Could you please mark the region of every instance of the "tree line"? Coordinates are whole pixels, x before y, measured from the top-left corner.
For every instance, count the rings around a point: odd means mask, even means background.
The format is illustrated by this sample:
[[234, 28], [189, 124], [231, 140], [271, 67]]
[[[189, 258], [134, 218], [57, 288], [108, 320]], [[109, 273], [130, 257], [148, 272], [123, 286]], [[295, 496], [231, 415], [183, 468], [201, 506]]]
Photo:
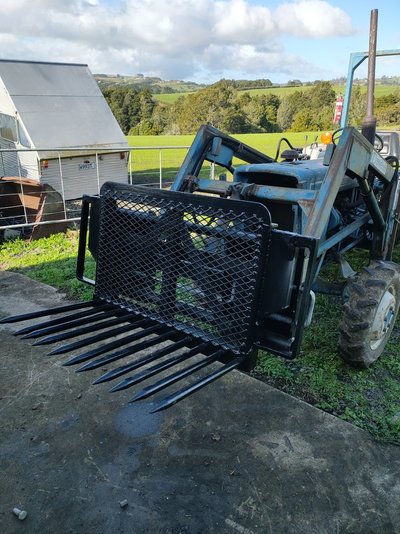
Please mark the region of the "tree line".
[[[169, 105], [155, 101], [149, 90], [123, 87], [108, 87], [103, 89], [103, 93], [123, 132], [127, 135], [194, 134], [202, 124], [209, 123], [222, 130], [233, 134], [242, 133], [256, 133], [290, 131], [303, 131], [332, 129], [336, 94], [331, 83], [327, 81], [320, 81], [310, 88], [297, 90], [281, 97], [273, 93], [253, 95], [243, 90], [237, 90], [242, 86], [233, 80], [223, 80], [191, 94], [181, 97], [174, 103]], [[380, 125], [400, 125], [400, 89], [391, 94], [375, 98], [375, 114]], [[350, 107], [349, 123], [359, 128], [364, 117], [366, 96], [361, 90], [360, 86], [354, 85]]]

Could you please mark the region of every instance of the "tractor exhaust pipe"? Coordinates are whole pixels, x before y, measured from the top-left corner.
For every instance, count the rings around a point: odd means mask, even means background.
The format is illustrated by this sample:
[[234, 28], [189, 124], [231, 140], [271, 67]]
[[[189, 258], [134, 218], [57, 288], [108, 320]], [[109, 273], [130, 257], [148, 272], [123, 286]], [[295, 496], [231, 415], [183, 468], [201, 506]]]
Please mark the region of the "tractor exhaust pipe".
[[375, 78], [376, 51], [377, 33], [378, 9], [374, 9], [371, 11], [370, 26], [369, 51], [368, 62], [368, 75], [367, 98], [366, 115], [363, 121], [361, 130], [364, 137], [373, 145], [375, 140], [376, 126], [377, 121], [374, 115], [374, 100]]

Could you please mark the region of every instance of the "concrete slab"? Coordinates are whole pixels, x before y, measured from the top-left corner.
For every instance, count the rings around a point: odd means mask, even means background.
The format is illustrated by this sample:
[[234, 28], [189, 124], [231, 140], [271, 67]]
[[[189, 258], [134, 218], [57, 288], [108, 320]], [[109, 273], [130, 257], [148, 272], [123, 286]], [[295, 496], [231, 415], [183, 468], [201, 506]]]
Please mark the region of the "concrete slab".
[[[3, 325], [0, 330], [1, 359], [0, 364], [0, 533], [59, 533], [243, 533], [396, 533], [400, 532], [400, 448], [376, 443], [363, 431], [238, 372], [234, 372], [162, 414], [148, 415], [148, 404], [127, 405], [132, 392], [110, 395], [107, 385], [90, 386], [93, 373], [80, 374], [59, 365], [66, 357], [46, 355], [49, 350], [11, 336], [15, 325]], [[0, 316], [61, 304], [63, 297], [52, 288], [15, 274], [2, 272], [0, 276]], [[14, 506], [28, 510], [28, 516], [23, 523], [10, 513]], [[119, 502], [128, 500], [128, 507], [121, 508]]]

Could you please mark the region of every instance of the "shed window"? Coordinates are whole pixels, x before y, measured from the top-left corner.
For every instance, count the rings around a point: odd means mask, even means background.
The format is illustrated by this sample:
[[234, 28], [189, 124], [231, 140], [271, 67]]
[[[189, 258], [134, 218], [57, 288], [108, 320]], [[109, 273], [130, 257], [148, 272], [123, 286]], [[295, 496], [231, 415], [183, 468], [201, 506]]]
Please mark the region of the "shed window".
[[5, 139], [10, 141], [17, 142], [17, 126], [16, 119], [12, 116], [0, 113], [0, 136]]

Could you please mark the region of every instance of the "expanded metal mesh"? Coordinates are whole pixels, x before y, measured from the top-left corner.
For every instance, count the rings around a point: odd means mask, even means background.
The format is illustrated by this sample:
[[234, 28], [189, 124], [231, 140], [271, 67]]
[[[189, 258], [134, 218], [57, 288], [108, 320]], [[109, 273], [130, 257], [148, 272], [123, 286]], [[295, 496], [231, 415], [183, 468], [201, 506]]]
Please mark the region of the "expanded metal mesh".
[[254, 317], [257, 285], [259, 281], [265, 241], [269, 231], [268, 223], [258, 215], [225, 208], [227, 204], [238, 204], [224, 200], [221, 208], [205, 196], [201, 204], [190, 200], [193, 195], [136, 191], [132, 189], [103, 189], [101, 196], [101, 216], [96, 281], [96, 295], [138, 313], [236, 352], [248, 350], [249, 333]]

